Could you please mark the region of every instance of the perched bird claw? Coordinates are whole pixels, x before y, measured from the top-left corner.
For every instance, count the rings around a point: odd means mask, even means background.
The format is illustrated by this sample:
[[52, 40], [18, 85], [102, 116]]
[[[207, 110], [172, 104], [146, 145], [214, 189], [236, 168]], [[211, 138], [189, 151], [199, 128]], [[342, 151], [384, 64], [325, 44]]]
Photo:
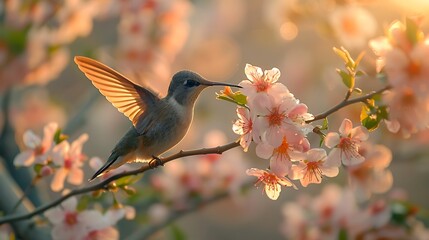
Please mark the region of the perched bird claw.
[[148, 164], [151, 169], [157, 168], [159, 166], [164, 166], [163, 162], [162, 161], [159, 157], [153, 156], [151, 157], [153, 157], [151, 161]]

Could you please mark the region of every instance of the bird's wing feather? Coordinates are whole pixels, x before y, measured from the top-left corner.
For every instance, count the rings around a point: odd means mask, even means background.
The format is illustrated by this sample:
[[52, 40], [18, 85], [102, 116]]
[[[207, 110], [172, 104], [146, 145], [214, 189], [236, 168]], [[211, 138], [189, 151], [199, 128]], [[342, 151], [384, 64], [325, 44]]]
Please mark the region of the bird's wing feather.
[[95, 87], [99, 89], [100, 93], [105, 96], [107, 100], [113, 104], [116, 108], [131, 120], [134, 126], [136, 126], [139, 119], [146, 109], [154, 105], [155, 102], [159, 101], [159, 98], [150, 91], [136, 84], [121, 74], [107, 66], [97, 61], [90, 58], [80, 56], [76, 56], [74, 59], [79, 68], [92, 82]]

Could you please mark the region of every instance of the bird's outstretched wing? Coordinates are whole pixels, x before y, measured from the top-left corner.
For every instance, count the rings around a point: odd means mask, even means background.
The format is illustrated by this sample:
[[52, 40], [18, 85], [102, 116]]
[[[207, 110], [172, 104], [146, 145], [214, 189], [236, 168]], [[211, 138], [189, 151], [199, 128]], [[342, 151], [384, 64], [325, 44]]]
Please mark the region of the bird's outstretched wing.
[[107, 66], [97, 61], [90, 58], [80, 56], [76, 56], [74, 59], [80, 70], [91, 80], [93, 84], [100, 92], [110, 102], [121, 112], [130, 119], [136, 128], [139, 119], [146, 109], [152, 106], [156, 102], [160, 99], [150, 91], [136, 84], [121, 74]]

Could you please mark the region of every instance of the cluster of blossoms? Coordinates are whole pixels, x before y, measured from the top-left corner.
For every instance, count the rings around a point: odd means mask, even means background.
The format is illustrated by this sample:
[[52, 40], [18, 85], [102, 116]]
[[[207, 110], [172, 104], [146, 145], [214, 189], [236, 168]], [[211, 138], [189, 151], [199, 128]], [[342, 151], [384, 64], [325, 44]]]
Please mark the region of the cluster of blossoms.
[[[23, 142], [27, 149], [18, 154], [14, 160], [14, 164], [18, 166], [33, 167], [36, 173], [36, 180], [37, 180], [53, 175], [50, 185], [51, 190], [57, 192], [62, 190], [67, 191], [64, 187], [65, 181], [73, 185], [77, 186], [82, 184], [84, 179], [84, 172], [82, 168], [87, 157], [82, 153], [83, 144], [88, 140], [88, 134], [83, 134], [72, 142], [67, 141], [66, 136], [62, 134], [56, 123], [50, 123], [44, 127], [44, 132], [43, 139], [30, 130], [26, 131], [23, 136]], [[53, 239], [119, 239], [119, 233], [113, 226], [124, 217], [128, 219], [134, 218], [134, 208], [121, 206], [115, 199], [114, 207], [103, 214], [97, 210], [84, 210], [84, 208], [78, 208], [78, 200], [75, 198], [70, 198], [62, 203], [60, 207], [50, 209], [44, 214], [53, 225], [52, 234]], [[110, 176], [126, 170], [128, 166], [124, 166], [111, 171], [100, 179], [105, 179]], [[90, 166], [97, 170], [101, 164], [101, 160], [95, 157], [90, 159]], [[124, 182], [120, 187], [127, 193], [131, 193], [136, 192]], [[97, 191], [94, 196], [98, 194]]]
[[[86, 37], [93, 31], [93, 20], [119, 16], [120, 20], [118, 27], [118, 58], [126, 75], [131, 76], [137, 73], [137, 79], [162, 79], [164, 83], [159, 86], [151, 86], [160, 93], [167, 86], [171, 71], [170, 67], [178, 51], [183, 47], [188, 35], [188, 28], [187, 19], [189, 14], [190, 4], [187, 0], [163, 1], [154, 0], [140, 1], [98, 0], [35, 1], [10, 0], [0, 6], [5, 8], [0, 27], [5, 34], [0, 39], [0, 91], [16, 84], [44, 84], [56, 78], [64, 70], [69, 60], [69, 45], [79, 37]], [[145, 66], [142, 71], [141, 66]]]
[[[189, 30], [188, 19], [191, 6], [189, 0], [148, 0], [146, 1], [118, 1], [119, 13], [120, 21], [118, 27], [118, 36], [117, 57], [121, 71], [125, 75], [142, 82], [153, 90], [159, 93], [163, 93], [167, 90], [172, 71], [171, 66], [177, 54], [182, 48], [187, 39]], [[147, 80], [157, 79], [156, 84]]]
[[[368, 130], [362, 126], [354, 127], [349, 119], [344, 119], [338, 133], [331, 132], [326, 135], [325, 145], [332, 149], [328, 155], [324, 148], [310, 148], [310, 144], [306, 137], [308, 133], [313, 130], [313, 126], [308, 123], [315, 118], [309, 113], [306, 105], [298, 101], [285, 85], [277, 82], [280, 76], [280, 71], [276, 68], [264, 72], [261, 68], [246, 64], [245, 73], [248, 79], [244, 80], [239, 85], [243, 87], [242, 92], [247, 96], [245, 105], [237, 107], [237, 113], [239, 118], [233, 125], [233, 131], [241, 136], [240, 143], [246, 152], [251, 142], [256, 143], [256, 153], [258, 157], [269, 160], [269, 170], [264, 170], [253, 168], [248, 170], [247, 174], [258, 177], [258, 182], [265, 184], [265, 191], [268, 197], [274, 200], [278, 198], [282, 186], [295, 186], [290, 180], [300, 180], [302, 186], [306, 187], [309, 183], [321, 183], [322, 176], [333, 177], [338, 175], [340, 165], [353, 166], [363, 163], [365, 159], [359, 152], [360, 143], [368, 139]], [[234, 93], [225, 91], [224, 94], [233, 97]]]
[[50, 209], [44, 214], [53, 226], [52, 233], [52, 238], [55, 240], [73, 240], [80, 239], [84, 240], [97, 239], [119, 239], [119, 232], [113, 226], [120, 220], [124, 218], [129, 219], [133, 219], [135, 216], [135, 212], [134, 208], [126, 206], [116, 207], [109, 209], [103, 213], [97, 210], [82, 210], [78, 209], [78, 202], [76, 198], [72, 197], [61, 203], [62, 204], [58, 207]]
[[35, 165], [34, 168], [38, 177], [45, 177], [54, 174], [54, 176], [50, 186], [53, 191], [59, 191], [63, 189], [65, 180], [74, 185], [80, 185], [83, 181], [84, 174], [82, 168], [86, 156], [82, 154], [82, 147], [88, 138], [88, 134], [83, 134], [77, 139], [71, 143], [64, 139], [56, 123], [50, 123], [44, 127], [44, 135], [42, 139], [30, 130], [25, 132], [23, 138], [23, 143], [28, 148], [16, 156], [14, 163], [17, 166], [23, 166], [27, 167]]
[[[176, 210], [180, 210], [192, 207], [193, 200], [208, 199], [214, 196], [218, 193], [227, 192], [234, 196], [238, 196], [246, 179], [243, 173], [247, 167], [241, 155], [241, 150], [233, 149], [222, 154], [213, 154], [191, 157], [185, 161], [178, 159], [164, 166], [161, 173], [155, 174], [151, 177], [151, 183], [154, 189], [159, 193], [163, 202], [171, 206]], [[226, 138], [222, 132], [210, 132], [206, 137], [205, 146], [218, 146], [225, 142], [221, 140]]]
[[403, 136], [408, 137], [415, 132], [425, 129], [429, 126], [429, 96], [427, 93], [429, 89], [429, 64], [427, 60], [429, 57], [429, 38], [425, 36], [419, 29], [418, 23], [408, 18], [405, 24], [398, 21], [394, 22], [387, 31], [387, 36], [378, 38], [370, 41], [370, 46], [378, 57], [377, 66], [377, 70], [384, 72], [392, 89], [383, 95], [383, 102], [388, 106], [389, 112], [389, 118], [386, 122], [389, 129], [393, 132], [400, 132]]
[[370, 203], [362, 207], [356, 201], [356, 197], [350, 189], [342, 189], [336, 185], [327, 185], [318, 197], [301, 196], [296, 202], [286, 203], [283, 208], [284, 222], [281, 228], [284, 235], [289, 239], [308, 239], [312, 240], [323, 239], [427, 239], [429, 236], [429, 231], [423, 224], [416, 219], [417, 209], [414, 205], [408, 203], [402, 194], [393, 194], [389, 200], [378, 200]]
[[69, 51], [67, 45], [74, 41], [76, 38], [88, 35], [92, 30], [93, 19], [99, 16], [106, 7], [105, 1], [97, 0], [88, 1], [80, 0], [69, 0], [61, 2], [55, 1], [26, 1], [13, 0], [4, 2], [4, 21], [0, 22], [0, 26], [5, 35], [0, 38], [0, 77], [2, 80], [0, 83], [0, 89], [4, 89], [16, 84], [23, 84], [45, 83], [56, 78], [67, 65], [69, 58]]
[[377, 28], [377, 24], [376, 20], [370, 11], [355, 2], [351, 3], [346, 2], [326, 1], [303, 1], [293, 0], [289, 1], [275, 0], [266, 4], [266, 18], [274, 27], [279, 28], [280, 36], [287, 40], [293, 40], [298, 34], [299, 29], [297, 25], [305, 24], [309, 18], [315, 18], [310, 22], [319, 24], [313, 24], [309, 27], [315, 27], [322, 30], [326, 36], [326, 28], [328, 27], [333, 37], [343, 46], [349, 49], [360, 49], [366, 46], [368, 39], [375, 35]]

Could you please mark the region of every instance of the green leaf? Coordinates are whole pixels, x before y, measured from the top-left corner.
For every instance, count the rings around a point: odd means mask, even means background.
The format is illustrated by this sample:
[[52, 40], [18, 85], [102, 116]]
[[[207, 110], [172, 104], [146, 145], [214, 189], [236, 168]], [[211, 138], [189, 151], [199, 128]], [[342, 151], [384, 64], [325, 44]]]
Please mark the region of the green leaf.
[[326, 138], [322, 135], [318, 135], [320, 136], [319, 147], [322, 147], [325, 139]]
[[348, 239], [347, 230], [343, 228], [341, 228], [338, 234], [338, 240], [346, 240]]
[[362, 126], [366, 127], [369, 131], [373, 131], [373, 130], [377, 129], [380, 123], [383, 119], [388, 119], [388, 114], [387, 107], [385, 106], [379, 106], [375, 105], [375, 102], [372, 98], [370, 102], [369, 101], [368, 105], [364, 105], [361, 110], [360, 118]]
[[233, 92], [232, 91], [229, 87], [224, 88], [226, 89], [220, 91], [220, 93], [216, 93], [216, 98], [220, 100], [226, 100], [226, 101], [234, 103], [240, 106], [246, 107], [247, 101], [247, 96], [243, 94], [239, 91]]
[[327, 117], [326, 119], [325, 117], [322, 123], [322, 126], [320, 130], [327, 130], [329, 126], [328, 124], [329, 124]]
[[68, 136], [64, 134], [62, 134], [62, 130], [59, 128], [58, 128], [55, 133], [54, 135], [54, 139], [53, 139], [54, 141], [57, 145], [63, 141], [68, 139]]
[[33, 168], [36, 174], [39, 175], [40, 175], [40, 172], [44, 165], [42, 164], [35, 164]]
[[339, 49], [335, 47], [333, 47], [334, 52], [346, 63], [348, 62], [348, 58], [346, 53], [341, 49]]
[[354, 86], [354, 77], [353, 77], [348, 73], [340, 69], [336, 69], [337, 72], [340, 76], [341, 77], [344, 84], [347, 88], [352, 89]]
[[408, 39], [413, 45], [420, 41], [422, 33], [421, 32], [419, 29], [419, 27], [416, 22], [409, 18], [406, 18], [405, 24], [406, 28], [406, 35]]
[[6, 26], [0, 26], [0, 42], [1, 42], [5, 43], [9, 51], [13, 54], [17, 55], [21, 54], [25, 50], [27, 42], [27, 35], [29, 28], [17, 29], [9, 28]]
[[355, 75], [357, 77], [358, 77], [362, 76], [367, 75], [364, 71], [360, 70], [358, 70]]
[[362, 51], [358, 56], [355, 61], [353, 69], [356, 70], [359, 64], [363, 58], [365, 54], [365, 51]]
[[88, 195], [84, 195], [79, 199], [78, 203], [77, 208], [76, 206], [77, 211], [83, 211], [88, 208], [88, 206], [91, 201], [91, 197], [88, 196]]
[[126, 176], [123, 177], [118, 179], [119, 180], [115, 180], [115, 183], [117, 187], [121, 187], [121, 188], [125, 186], [130, 185], [136, 182], [141, 179], [143, 175], [141, 173], [140, 175], [136, 175]]
[[120, 188], [129, 196], [132, 196], [136, 194], [136, 192], [137, 192], [135, 188], [128, 186], [124, 186]]
[[177, 240], [185, 240], [187, 239], [185, 234], [184, 231], [177, 226], [173, 224], [172, 224], [170, 228], [170, 232], [172, 237], [172, 239]]

